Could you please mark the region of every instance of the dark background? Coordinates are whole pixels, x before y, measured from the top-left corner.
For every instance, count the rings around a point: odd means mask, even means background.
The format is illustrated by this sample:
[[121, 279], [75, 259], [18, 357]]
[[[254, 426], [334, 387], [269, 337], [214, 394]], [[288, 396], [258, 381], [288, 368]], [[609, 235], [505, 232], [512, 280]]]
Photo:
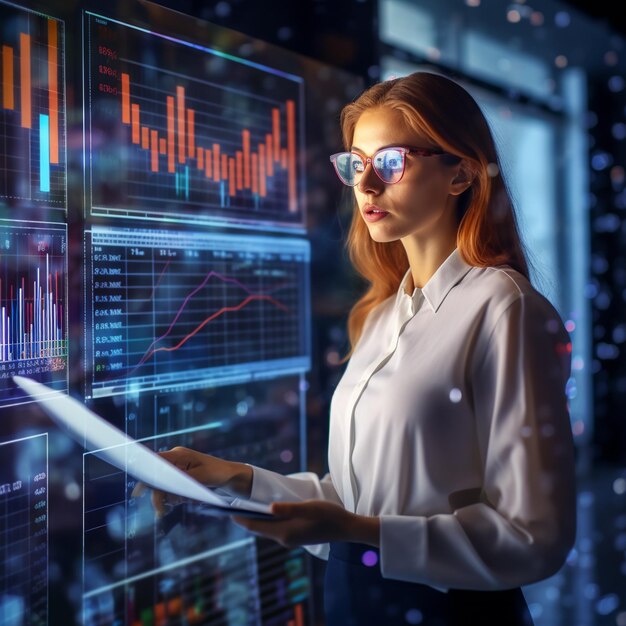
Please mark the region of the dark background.
[[[626, 115], [626, 99], [624, 90], [615, 92], [607, 87], [607, 80], [615, 70], [602, 60], [606, 49], [614, 49], [622, 57], [626, 31], [626, 12], [623, 2], [607, 0], [569, 0], [557, 4], [582, 19], [590, 33], [587, 39], [585, 26], [572, 32], [552, 30], [544, 48], [569, 47], [568, 55], [572, 61], [585, 67], [588, 79], [589, 107], [599, 121], [589, 129], [590, 189], [591, 194], [590, 221], [592, 263], [588, 279], [599, 297], [591, 298], [594, 360], [593, 371], [594, 434], [590, 453], [593, 461], [614, 464], [626, 462], [626, 350], [616, 358], [603, 359], [601, 344], [611, 340], [626, 315], [626, 215], [624, 210], [614, 211], [617, 197], [623, 190], [624, 185], [611, 180], [610, 170], [596, 171], [591, 166], [592, 157], [599, 149], [609, 153], [616, 164], [625, 162], [624, 141], [616, 140], [611, 132], [612, 126]], [[196, 0], [160, 0], [158, 4], [225, 26], [337, 67], [361, 77], [366, 86], [379, 78], [379, 61], [383, 47], [378, 38], [378, 3], [373, 0], [276, 0], [269, 2], [246, 0], [207, 2]], [[336, 307], [327, 299], [321, 306], [331, 310], [327, 325], [320, 319], [318, 353], [346, 347], [341, 342], [341, 324], [345, 317], [347, 302]], [[484, 11], [481, 18], [489, 29], [505, 29], [510, 26], [503, 23], [502, 14], [510, 4], [483, 0]], [[613, 212], [620, 221], [620, 226], [609, 232], [600, 225], [603, 217]], [[607, 42], [598, 42], [591, 34], [604, 27], [615, 35]], [[325, 384], [335, 377], [322, 367], [319, 391], [323, 396]], [[328, 225], [330, 239], [341, 236], [341, 229]], [[317, 406], [318, 424], [323, 424], [324, 406]], [[534, 8], [543, 9], [542, 3], [533, 3]], [[512, 99], [524, 99], [518, 94], [511, 94]], [[335, 337], [334, 342], [326, 336], [330, 333]]]

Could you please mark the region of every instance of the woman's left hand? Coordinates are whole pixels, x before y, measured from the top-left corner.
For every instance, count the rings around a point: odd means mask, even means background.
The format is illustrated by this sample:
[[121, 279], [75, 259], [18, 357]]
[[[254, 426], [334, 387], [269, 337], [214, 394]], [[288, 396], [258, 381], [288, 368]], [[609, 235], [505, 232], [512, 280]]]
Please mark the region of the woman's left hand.
[[336, 504], [324, 501], [310, 500], [301, 502], [272, 503], [271, 513], [276, 516], [276, 520], [263, 520], [233, 516], [233, 521], [251, 532], [274, 540], [286, 547], [324, 543], [332, 541], [349, 541], [368, 544], [374, 546], [379, 546], [379, 521], [377, 517], [369, 517], [353, 514]]

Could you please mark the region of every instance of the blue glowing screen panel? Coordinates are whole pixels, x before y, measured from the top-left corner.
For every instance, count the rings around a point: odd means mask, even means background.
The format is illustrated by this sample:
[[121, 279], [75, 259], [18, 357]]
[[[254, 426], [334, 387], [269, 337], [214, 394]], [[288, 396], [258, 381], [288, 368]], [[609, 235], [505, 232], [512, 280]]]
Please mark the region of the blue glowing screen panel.
[[91, 302], [88, 345], [92, 347], [92, 393], [94, 397], [124, 393], [210, 385], [308, 370], [310, 344], [307, 324], [309, 245], [306, 240], [225, 234], [197, 231], [185, 232], [94, 227], [90, 233]]
[[55, 389], [67, 391], [67, 301], [66, 286], [67, 264], [67, 235], [65, 225], [27, 226], [6, 220], [0, 220], [0, 407], [16, 405], [26, 400], [23, 393], [10, 381], [13, 374], [35, 377]]
[[0, 443], [0, 545], [0, 623], [8, 625], [26, 623], [23, 618], [28, 615], [29, 624], [48, 624], [48, 440], [46, 433]]
[[18, 7], [3, 4], [1, 9], [0, 40], [2, 59], [2, 88], [0, 109], [0, 201], [18, 211], [34, 205], [51, 214], [66, 210], [67, 201], [66, 188], [65, 77], [64, 54], [65, 25], [63, 21]]
[[89, 150], [89, 201], [91, 213], [194, 223], [262, 224], [265, 229], [269, 226], [302, 227], [304, 222], [301, 177], [297, 155], [302, 145], [302, 78], [204, 45], [183, 41], [89, 12], [85, 16], [87, 87], [86, 125]]
[[106, 419], [157, 452], [182, 445], [231, 460], [248, 462], [285, 474], [307, 468], [306, 408], [314, 361], [311, 237], [337, 199], [333, 168], [305, 168], [305, 161], [322, 161], [339, 146], [338, 104], [354, 97], [362, 85], [354, 77], [241, 34], [141, 1], [109, 4], [61, 0], [12, 2], [0, 0], [0, 625], [5, 626], [143, 626], [210, 625], [303, 626], [314, 623], [310, 560], [302, 549], [289, 550], [254, 537], [225, 518], [214, 518], [194, 502], [174, 502], [163, 517], [156, 518], [149, 496], [133, 497], [133, 476], [110, 465], [53, 426], [35, 401], [16, 389], [12, 375], [28, 376], [81, 400]]

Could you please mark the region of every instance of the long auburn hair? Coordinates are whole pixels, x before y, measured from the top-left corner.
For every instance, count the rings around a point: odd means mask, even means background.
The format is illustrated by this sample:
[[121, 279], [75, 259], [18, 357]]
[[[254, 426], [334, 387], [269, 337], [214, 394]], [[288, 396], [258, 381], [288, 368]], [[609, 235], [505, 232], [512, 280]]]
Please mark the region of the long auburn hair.
[[[501, 172], [500, 162], [489, 126], [481, 110], [471, 95], [453, 80], [430, 72], [416, 72], [405, 77], [385, 81], [368, 88], [354, 101], [345, 106], [341, 113], [341, 126], [345, 150], [351, 149], [355, 126], [362, 113], [373, 108], [386, 107], [399, 111], [409, 126], [452, 155], [464, 160], [474, 176], [472, 184], [457, 200], [457, 246], [462, 258], [470, 265], [480, 267], [509, 265], [529, 279], [528, 261], [520, 236], [512, 200]], [[400, 241], [380, 243], [373, 240], [358, 210], [354, 210], [346, 244], [350, 259], [355, 269], [369, 284], [367, 291], [352, 307], [348, 319], [349, 352], [341, 361], [349, 359], [361, 335], [366, 318], [372, 309], [396, 292], [409, 264], [405, 250]]]

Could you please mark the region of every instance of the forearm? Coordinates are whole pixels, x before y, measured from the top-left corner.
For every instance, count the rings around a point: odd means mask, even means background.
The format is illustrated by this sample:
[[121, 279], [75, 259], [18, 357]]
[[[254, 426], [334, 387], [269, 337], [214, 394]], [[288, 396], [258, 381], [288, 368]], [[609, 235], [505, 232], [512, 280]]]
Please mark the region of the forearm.
[[353, 514], [351, 514], [346, 530], [346, 541], [366, 544], [375, 547], [380, 547], [380, 518]]
[[230, 477], [222, 487], [235, 496], [242, 498], [249, 499], [251, 494], [253, 477], [253, 470], [251, 466], [243, 463], [235, 462], [231, 462], [229, 469]]

